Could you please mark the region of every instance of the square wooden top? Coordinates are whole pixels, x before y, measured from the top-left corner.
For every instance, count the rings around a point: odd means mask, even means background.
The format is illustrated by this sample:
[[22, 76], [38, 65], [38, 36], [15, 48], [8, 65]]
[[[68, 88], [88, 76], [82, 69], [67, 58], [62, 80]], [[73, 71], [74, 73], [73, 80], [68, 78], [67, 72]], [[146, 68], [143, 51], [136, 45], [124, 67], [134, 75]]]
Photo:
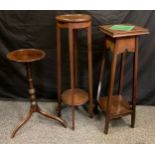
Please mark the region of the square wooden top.
[[130, 25], [135, 27], [131, 30], [129, 31], [124, 30], [126, 31], [122, 30], [115, 30], [109, 29], [114, 25], [106, 25], [100, 26], [100, 30], [105, 33], [105, 34], [110, 36], [114, 38], [121, 37], [131, 36], [135, 36], [149, 34], [149, 30], [145, 28], [142, 28], [142, 27], [130, 24], [118, 24], [121, 25]]

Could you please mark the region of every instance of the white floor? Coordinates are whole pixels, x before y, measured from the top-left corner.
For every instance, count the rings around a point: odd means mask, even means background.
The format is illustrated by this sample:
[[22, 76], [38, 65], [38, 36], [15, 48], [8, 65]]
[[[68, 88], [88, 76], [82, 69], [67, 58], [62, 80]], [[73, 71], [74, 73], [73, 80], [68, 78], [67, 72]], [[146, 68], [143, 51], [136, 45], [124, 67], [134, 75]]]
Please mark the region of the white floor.
[[[29, 102], [22, 102], [0, 101], [0, 143], [60, 143], [92, 143], [141, 143], [155, 143], [155, 106], [137, 106], [137, 112], [136, 127], [133, 129], [129, 127], [130, 123], [130, 116], [124, 117], [121, 119], [116, 120], [111, 122], [108, 136], [103, 133], [104, 123], [104, 115], [101, 113], [100, 115], [96, 116], [92, 119], [89, 118], [84, 110], [81, 108], [76, 111], [76, 127], [75, 131], [71, 131], [71, 112], [69, 108], [63, 109], [63, 117], [68, 123], [68, 128], [64, 128], [58, 123], [54, 121], [48, 120], [38, 114], [34, 114], [28, 123], [20, 129], [15, 138], [11, 139], [10, 137], [12, 130], [17, 124], [22, 117], [28, 110], [29, 106]], [[56, 103], [46, 102], [39, 102], [40, 106], [46, 111], [53, 113], [55, 109]]]

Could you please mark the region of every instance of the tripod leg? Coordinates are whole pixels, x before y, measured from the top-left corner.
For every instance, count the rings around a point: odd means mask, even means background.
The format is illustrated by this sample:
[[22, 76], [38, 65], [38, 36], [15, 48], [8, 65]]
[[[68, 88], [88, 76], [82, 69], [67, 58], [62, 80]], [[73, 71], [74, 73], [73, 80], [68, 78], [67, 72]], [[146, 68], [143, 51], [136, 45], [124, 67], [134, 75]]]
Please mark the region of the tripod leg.
[[65, 121], [58, 117], [51, 115], [48, 114], [40, 110], [41, 111], [38, 111], [40, 114], [48, 118], [53, 119], [57, 121], [61, 124], [66, 128], [67, 126]]
[[15, 135], [20, 128], [29, 120], [32, 115], [32, 114], [31, 110], [26, 117], [21, 121], [13, 131], [12, 136], [11, 134], [11, 138], [14, 138]]

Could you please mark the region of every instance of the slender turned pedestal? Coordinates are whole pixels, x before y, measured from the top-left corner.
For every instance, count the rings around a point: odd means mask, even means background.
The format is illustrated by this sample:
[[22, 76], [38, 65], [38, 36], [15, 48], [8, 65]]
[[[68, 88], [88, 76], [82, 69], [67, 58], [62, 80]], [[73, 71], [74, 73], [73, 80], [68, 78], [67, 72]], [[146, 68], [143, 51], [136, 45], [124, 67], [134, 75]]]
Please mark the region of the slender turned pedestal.
[[22, 49], [20, 50], [14, 51], [7, 54], [7, 58], [12, 61], [23, 63], [25, 64], [26, 68], [28, 84], [29, 89], [30, 101], [30, 109], [28, 113], [24, 119], [20, 122], [14, 130], [11, 136], [11, 138], [13, 138], [18, 130], [29, 120], [34, 112], [37, 112], [42, 115], [48, 118], [53, 119], [59, 122], [65, 127], [66, 127], [66, 123], [61, 119], [58, 117], [50, 115], [49, 114], [42, 111], [38, 105], [36, 99], [35, 89], [33, 85], [32, 75], [31, 68], [31, 64], [32, 62], [40, 60], [44, 58], [45, 57], [45, 53], [41, 50], [33, 49]]
[[[75, 125], [75, 106], [78, 106], [83, 104], [90, 100], [90, 105], [89, 112], [92, 117], [93, 113], [93, 88], [92, 67], [92, 51], [91, 24], [91, 18], [89, 15], [77, 14], [69, 14], [65, 15], [60, 15], [56, 17], [57, 23], [57, 65], [58, 69], [57, 73], [58, 79], [58, 115], [61, 116], [61, 101], [62, 101], [72, 107], [72, 127], [74, 131]], [[81, 89], [78, 88], [78, 60], [77, 62], [78, 52], [77, 50], [78, 30], [83, 29], [87, 30], [87, 35], [88, 41], [87, 39], [88, 49], [88, 76], [89, 90], [89, 94], [85, 91]], [[70, 73], [70, 89], [67, 90], [62, 93], [61, 83], [62, 79], [62, 73], [61, 75], [62, 70], [61, 55], [61, 32], [60, 34], [61, 29], [68, 29], [69, 41], [69, 53]]]
[[[112, 63], [111, 65], [110, 80], [108, 96], [106, 97], [100, 97], [102, 82], [103, 75], [105, 62], [106, 60], [104, 56], [101, 63], [100, 76], [98, 87], [97, 99], [99, 103], [101, 109], [105, 112], [106, 116], [105, 121], [105, 126], [104, 133], [107, 134], [108, 132], [108, 127], [110, 120], [121, 117], [126, 115], [131, 114], [131, 126], [133, 129], [135, 124], [136, 104], [136, 95], [137, 81], [138, 61], [138, 36], [142, 35], [149, 34], [149, 30], [136, 26], [135, 26], [133, 30], [129, 31], [124, 31], [112, 30], [109, 28], [113, 25], [108, 25], [104, 26], [100, 26], [100, 30], [105, 34], [105, 47], [111, 51], [112, 51], [113, 55]], [[133, 68], [133, 74], [132, 99], [132, 103], [131, 105], [123, 98], [121, 94], [123, 89], [124, 71], [125, 67], [125, 56], [126, 52], [130, 52], [134, 54], [134, 58], [133, 63], [134, 63]], [[119, 90], [118, 95], [113, 95], [114, 84], [115, 80], [115, 73], [117, 62], [117, 57], [120, 53], [121, 55], [121, 66]]]

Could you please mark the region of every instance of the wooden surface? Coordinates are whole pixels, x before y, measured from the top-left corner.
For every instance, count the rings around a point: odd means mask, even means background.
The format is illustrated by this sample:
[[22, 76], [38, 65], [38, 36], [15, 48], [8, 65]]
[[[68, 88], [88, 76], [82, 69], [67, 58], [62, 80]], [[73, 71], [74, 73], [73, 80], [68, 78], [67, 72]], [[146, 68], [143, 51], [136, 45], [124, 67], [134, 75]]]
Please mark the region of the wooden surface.
[[64, 15], [60, 15], [56, 16], [56, 20], [62, 22], [74, 22], [72, 23], [77, 22], [86, 22], [91, 20], [91, 16], [83, 14], [66, 14]]
[[27, 78], [28, 84], [28, 90], [30, 101], [30, 108], [28, 113], [27, 114], [16, 127], [13, 131], [11, 137], [12, 138], [14, 138], [15, 135], [22, 126], [31, 118], [32, 114], [36, 112], [46, 117], [47, 118], [53, 119], [57, 121], [65, 127], [67, 127], [65, 121], [58, 117], [47, 113], [41, 110], [38, 104], [37, 105], [36, 92], [33, 84], [33, 80], [31, 66], [31, 62], [43, 59], [45, 56], [45, 52], [41, 50], [35, 49], [21, 49], [19, 50], [13, 51], [7, 54], [7, 58], [12, 61], [18, 62], [25, 63], [26, 69]]
[[[110, 118], [115, 118], [131, 113], [132, 111], [128, 103], [121, 95], [116, 95], [118, 96], [112, 96], [110, 109]], [[107, 111], [108, 97], [101, 97], [100, 100], [99, 104], [102, 110], [106, 112]]]
[[[135, 50], [135, 41], [136, 37], [134, 36], [120, 37], [116, 39], [117, 38], [111, 38], [113, 37], [106, 36], [105, 41], [105, 45], [108, 50], [109, 48], [111, 52], [115, 52], [119, 54], [124, 53], [126, 51], [130, 52], [134, 52]], [[116, 43], [117, 41], [117, 45], [116, 47]], [[115, 47], [115, 51], [114, 49]]]
[[85, 91], [81, 89], [69, 89], [65, 91], [64, 92], [62, 95], [62, 101], [67, 104], [73, 106], [71, 105], [77, 106], [81, 105], [87, 102], [89, 98], [88, 97], [88, 93]]
[[45, 56], [46, 55], [44, 51], [37, 49], [19, 49], [21, 50], [16, 50], [8, 53], [7, 56], [8, 59], [12, 61], [19, 62], [24, 62], [22, 63], [37, 61], [43, 59]]
[[[149, 30], [141, 27], [139, 26], [132, 25], [133, 26], [135, 26], [133, 30], [129, 31], [117, 30], [113, 30], [109, 29], [114, 25], [102, 25], [104, 26], [100, 26], [100, 30], [106, 34], [114, 38], [128, 36], [133, 36], [142, 35], [149, 34]], [[124, 25], [130, 25], [132, 24], [121, 24]]]
[[[69, 14], [65, 15], [60, 15], [56, 17], [57, 38], [57, 75], [58, 79], [57, 82], [58, 90], [57, 88], [58, 100], [58, 106], [57, 110], [58, 116], [61, 116], [61, 101], [71, 106], [72, 110], [72, 128], [74, 131], [75, 127], [75, 106], [81, 105], [85, 103], [89, 100], [90, 102], [89, 113], [92, 118], [93, 114], [93, 110], [94, 106], [93, 101], [93, 79], [92, 72], [93, 74], [92, 68], [93, 70], [92, 59], [92, 29], [91, 24], [92, 26], [91, 16], [82, 14]], [[78, 30], [85, 30], [87, 34], [88, 55], [87, 60], [88, 58], [88, 78], [89, 94], [83, 90], [79, 89], [78, 88], [78, 78], [80, 75], [78, 71]], [[62, 61], [62, 53], [61, 48], [62, 50], [61, 43], [61, 30], [63, 29], [67, 29], [68, 31], [68, 36], [69, 42], [68, 40], [69, 48], [69, 57], [70, 77], [70, 89], [65, 91], [62, 95]]]
[[[100, 75], [98, 87], [97, 99], [102, 110], [105, 111], [106, 115], [105, 120], [105, 124], [104, 133], [108, 135], [109, 124], [110, 120], [114, 118], [118, 118], [128, 114], [132, 115], [131, 116], [131, 127], [133, 128], [135, 124], [136, 107], [137, 87], [138, 67], [138, 37], [141, 35], [149, 34], [149, 30], [138, 26], [133, 25], [131, 25], [135, 27], [130, 31], [116, 30], [111, 30], [112, 25], [103, 25], [105, 26], [100, 26], [100, 30], [104, 33], [105, 33], [105, 50], [113, 52], [113, 57], [111, 66], [110, 77], [108, 97], [100, 97], [102, 85], [102, 80], [103, 78], [105, 59], [103, 55], [101, 66]], [[127, 101], [121, 96], [121, 94], [123, 90], [123, 86], [125, 67], [125, 53], [127, 52], [133, 52], [134, 57], [133, 62], [133, 73], [132, 94], [132, 100], [131, 107], [129, 106]], [[119, 94], [116, 96], [113, 95], [115, 80], [115, 75], [117, 64], [117, 58], [120, 53], [121, 55], [120, 78], [119, 83]]]

